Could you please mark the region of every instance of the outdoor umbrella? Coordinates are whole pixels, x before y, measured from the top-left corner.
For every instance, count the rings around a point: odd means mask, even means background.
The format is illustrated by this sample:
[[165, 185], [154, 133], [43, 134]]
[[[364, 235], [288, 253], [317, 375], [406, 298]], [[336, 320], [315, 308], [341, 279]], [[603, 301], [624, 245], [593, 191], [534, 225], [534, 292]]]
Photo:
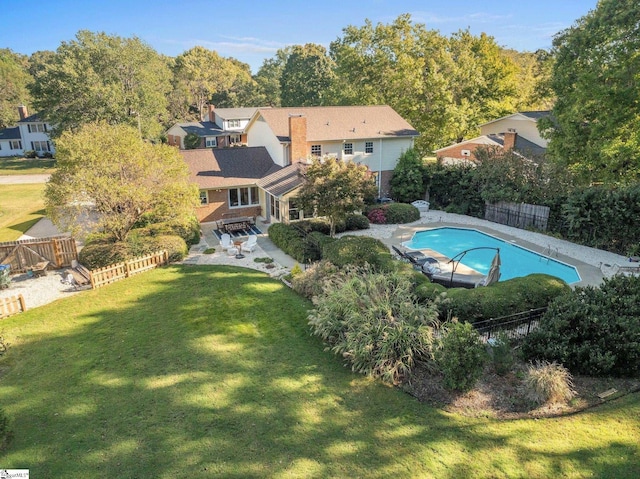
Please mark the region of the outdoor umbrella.
[[498, 250], [492, 261], [491, 265], [486, 278], [483, 285], [487, 286], [494, 283], [498, 281], [500, 277], [500, 269], [501, 263], [500, 254], [499, 250]]

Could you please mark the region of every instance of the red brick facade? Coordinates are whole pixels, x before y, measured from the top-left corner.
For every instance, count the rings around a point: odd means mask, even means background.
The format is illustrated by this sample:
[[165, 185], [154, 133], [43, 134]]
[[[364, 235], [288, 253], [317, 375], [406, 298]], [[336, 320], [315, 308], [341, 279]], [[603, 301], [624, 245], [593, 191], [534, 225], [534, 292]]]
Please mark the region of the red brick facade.
[[[466, 143], [460, 144], [453, 145], [449, 147], [438, 152], [438, 158], [450, 158], [462, 160], [466, 160], [476, 162], [475, 151], [477, 147], [484, 146], [488, 146], [483, 144], [471, 143]], [[463, 151], [466, 151], [470, 152], [470, 155], [463, 155]]]
[[289, 134], [291, 143], [290, 150], [290, 161], [293, 163], [306, 160], [308, 155], [307, 136], [307, 120], [305, 116], [299, 115], [297, 116], [289, 116]]
[[222, 189], [218, 190], [207, 190], [208, 200], [208, 204], [196, 208], [196, 216], [200, 222], [210, 222], [222, 219], [225, 215], [244, 216], [259, 216], [261, 213], [261, 208], [259, 205], [242, 208], [236, 208], [230, 209], [228, 201], [228, 189]]

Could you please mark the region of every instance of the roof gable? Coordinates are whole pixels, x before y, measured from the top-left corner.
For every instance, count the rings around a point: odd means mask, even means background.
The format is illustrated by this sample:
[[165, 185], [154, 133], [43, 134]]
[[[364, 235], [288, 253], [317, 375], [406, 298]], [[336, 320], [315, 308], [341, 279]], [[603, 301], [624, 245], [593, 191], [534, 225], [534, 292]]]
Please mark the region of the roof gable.
[[284, 143], [290, 141], [289, 134], [289, 117], [293, 115], [304, 115], [307, 120], [307, 141], [326, 141], [368, 139], [394, 137], [415, 137], [420, 135], [411, 125], [389, 106], [385, 105], [375, 106], [347, 106], [313, 107], [263, 108], [258, 110], [245, 130], [249, 130], [254, 122], [260, 119], [264, 120], [277, 138]]
[[551, 115], [551, 111], [547, 110], [542, 111], [527, 111], [514, 113], [482, 124], [481, 123], [480, 127], [491, 124], [496, 122], [505, 120], [509, 119], [520, 120], [524, 120], [536, 122], [540, 119]]

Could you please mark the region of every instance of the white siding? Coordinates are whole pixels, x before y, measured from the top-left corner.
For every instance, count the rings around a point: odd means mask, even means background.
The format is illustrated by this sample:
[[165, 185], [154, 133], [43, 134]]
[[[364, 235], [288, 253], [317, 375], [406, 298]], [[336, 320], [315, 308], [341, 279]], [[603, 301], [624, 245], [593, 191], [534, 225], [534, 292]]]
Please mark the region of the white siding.
[[[55, 152], [55, 148], [49, 137], [48, 132], [30, 132], [28, 125], [30, 124], [21, 123], [19, 126], [22, 139], [22, 146], [25, 151], [33, 150], [32, 142], [36, 141], [40, 141], [49, 142], [50, 150], [51, 154]], [[50, 125], [47, 125], [47, 130], [50, 131], [51, 129]]]
[[518, 135], [542, 147], [547, 147], [548, 141], [542, 138], [537, 129], [537, 123], [527, 118], [513, 116], [493, 122], [489, 124], [481, 126], [481, 135], [496, 134], [507, 132], [509, 128], [515, 129]]
[[10, 149], [10, 141], [4, 140], [0, 142], [0, 157], [21, 156], [23, 155], [24, 151], [23, 149]]
[[275, 163], [281, 166], [287, 166], [287, 159], [285, 158], [283, 145], [273, 133], [266, 123], [260, 117], [253, 122], [251, 127], [247, 132], [247, 146], [264, 146]]

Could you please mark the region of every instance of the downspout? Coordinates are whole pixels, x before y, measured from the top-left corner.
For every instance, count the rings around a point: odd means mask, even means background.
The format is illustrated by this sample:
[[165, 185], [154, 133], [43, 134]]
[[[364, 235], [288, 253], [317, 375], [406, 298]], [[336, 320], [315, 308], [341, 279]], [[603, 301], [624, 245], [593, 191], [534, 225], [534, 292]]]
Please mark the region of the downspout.
[[378, 177], [379, 179], [378, 184], [379, 182], [378, 191], [378, 198], [382, 198], [381, 188], [382, 184], [382, 138], [380, 138], [379, 141], [379, 172]]

